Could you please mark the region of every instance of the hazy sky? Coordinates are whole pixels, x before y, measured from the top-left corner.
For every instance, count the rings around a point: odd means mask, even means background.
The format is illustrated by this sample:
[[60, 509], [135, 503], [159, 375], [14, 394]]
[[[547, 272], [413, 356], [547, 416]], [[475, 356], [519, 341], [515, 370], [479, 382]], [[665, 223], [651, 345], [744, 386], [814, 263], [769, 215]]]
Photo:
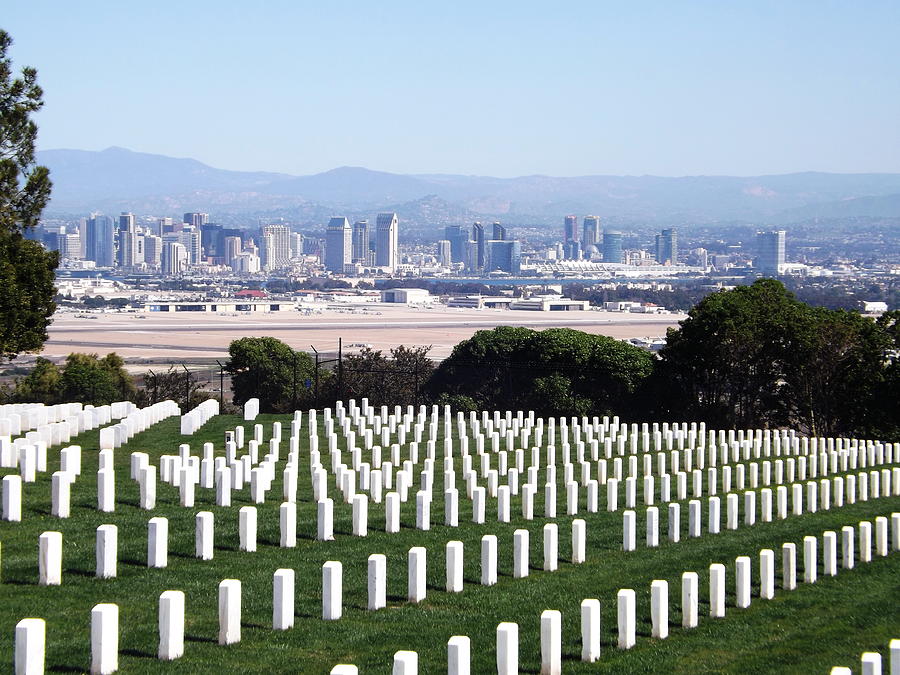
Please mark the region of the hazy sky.
[[194, 158], [220, 168], [312, 173], [344, 165], [407, 173], [444, 172], [489, 175], [657, 174], [662, 175], [787, 173], [795, 171], [900, 172], [900, 1], [787, 0], [618, 2], [436, 1], [179, 1], [3, 0], [0, 25], [12, 35], [14, 64], [37, 66], [46, 104], [39, 117], [41, 148], [103, 149], [114, 144], [139, 151]]

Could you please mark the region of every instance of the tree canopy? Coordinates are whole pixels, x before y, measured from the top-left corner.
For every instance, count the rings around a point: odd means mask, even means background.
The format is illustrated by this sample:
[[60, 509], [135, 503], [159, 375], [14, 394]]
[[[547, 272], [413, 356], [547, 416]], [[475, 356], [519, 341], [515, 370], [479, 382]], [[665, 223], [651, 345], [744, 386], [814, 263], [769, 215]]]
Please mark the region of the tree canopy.
[[234, 404], [242, 405], [251, 398], [259, 398], [260, 410], [266, 412], [283, 412], [295, 409], [295, 405], [309, 405], [312, 401], [312, 395], [304, 382], [314, 377], [314, 365], [311, 357], [305, 352], [295, 351], [285, 343], [273, 337], [247, 337], [233, 341], [229, 346], [229, 360], [224, 367], [231, 377]]
[[886, 353], [893, 343], [891, 335], [894, 325], [889, 317], [878, 322], [854, 312], [813, 307], [799, 301], [777, 280], [763, 278], [750, 285], [711, 294], [695, 306], [678, 328], [669, 330], [650, 396], [657, 415], [705, 421], [717, 428], [792, 426], [811, 434], [863, 433], [885, 427], [885, 422], [897, 413], [886, 410], [880, 392], [889, 390], [897, 369], [891, 366]]
[[51, 185], [48, 168], [35, 165], [35, 146], [37, 127], [31, 116], [42, 107], [42, 91], [36, 82], [36, 71], [32, 68], [23, 68], [19, 77], [14, 77], [12, 64], [6, 53], [13, 41], [5, 31], [0, 30], [0, 287], [3, 291], [0, 295], [0, 358], [12, 358], [20, 353], [39, 350], [47, 338], [47, 327], [55, 308], [54, 272], [58, 264], [58, 253], [47, 251], [37, 242], [26, 239], [23, 234], [38, 223], [41, 213], [49, 200]]
[[543, 415], [577, 415], [615, 413], [626, 409], [634, 393], [653, 369], [653, 357], [644, 350], [608, 337], [562, 328], [537, 331], [521, 327], [500, 327], [479, 331], [471, 338], [456, 345], [450, 356], [438, 366], [429, 384], [430, 392], [448, 402], [456, 401], [468, 405], [470, 399], [481, 408], [532, 409]]

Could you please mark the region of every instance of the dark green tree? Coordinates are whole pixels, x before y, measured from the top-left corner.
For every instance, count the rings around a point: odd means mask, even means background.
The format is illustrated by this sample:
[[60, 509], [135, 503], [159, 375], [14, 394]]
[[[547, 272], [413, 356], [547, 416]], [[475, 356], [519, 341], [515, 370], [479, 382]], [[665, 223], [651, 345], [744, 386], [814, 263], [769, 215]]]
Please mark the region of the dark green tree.
[[345, 398], [368, 398], [370, 405], [414, 405], [419, 398], [420, 390], [430, 377], [435, 365], [428, 357], [429, 347], [408, 347], [400, 345], [390, 349], [388, 356], [379, 350], [363, 349], [358, 353], [345, 356], [343, 360], [343, 385]]
[[0, 290], [0, 358], [12, 358], [20, 353], [40, 350], [47, 337], [47, 328], [55, 308], [54, 272], [58, 264], [58, 253], [46, 251], [39, 243], [26, 239], [23, 234], [34, 227], [49, 199], [51, 186], [48, 168], [35, 165], [35, 146], [37, 127], [31, 116], [42, 107], [42, 91], [36, 82], [36, 71], [32, 68], [23, 68], [19, 77], [14, 77], [12, 64], [7, 55], [12, 40], [5, 31], [0, 30]]
[[132, 400], [136, 394], [136, 388], [132, 378], [124, 368], [124, 361], [116, 353], [111, 353], [101, 359], [95, 354], [73, 353], [67, 357], [60, 379], [60, 400], [66, 402], [80, 402], [96, 405], [102, 405], [123, 400]]
[[551, 415], [603, 414], [630, 411], [634, 393], [653, 370], [653, 357], [645, 351], [615, 339], [568, 329], [550, 329], [539, 331], [517, 327], [500, 327], [492, 330], [479, 331], [471, 338], [456, 345], [451, 355], [438, 366], [428, 386], [433, 397], [467, 396], [475, 400], [480, 407], [491, 409], [534, 409], [538, 414]]
[[754, 425], [775, 426], [787, 424], [790, 419], [790, 407], [783, 379], [785, 366], [796, 338], [795, 329], [807, 307], [799, 302], [777, 280], [761, 279], [750, 285], [708, 295], [693, 308], [678, 329], [669, 329], [666, 346], [660, 351], [657, 386], [653, 392], [657, 415], [705, 421], [717, 428], [749, 427]]
[[229, 346], [229, 360], [224, 367], [231, 377], [234, 404], [241, 405], [251, 398], [258, 398], [262, 412], [285, 412], [312, 403], [312, 394], [304, 385], [305, 380], [314, 378], [314, 363], [308, 353], [295, 351], [285, 343], [273, 337], [248, 337], [232, 341]]
[[42, 357], [38, 357], [34, 367], [28, 375], [16, 381], [15, 388], [13, 395], [15, 401], [23, 403], [36, 403], [53, 404], [59, 402], [61, 374], [59, 368], [51, 361]]

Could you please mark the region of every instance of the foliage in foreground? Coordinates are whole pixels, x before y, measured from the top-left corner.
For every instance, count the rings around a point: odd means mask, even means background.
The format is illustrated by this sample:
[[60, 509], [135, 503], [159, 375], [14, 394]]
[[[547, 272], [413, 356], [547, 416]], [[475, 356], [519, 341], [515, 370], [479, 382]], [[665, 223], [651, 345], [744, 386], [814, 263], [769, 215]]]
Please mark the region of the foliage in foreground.
[[13, 358], [20, 353], [38, 351], [47, 338], [47, 328], [55, 308], [54, 272], [58, 264], [58, 253], [45, 250], [38, 242], [25, 239], [24, 234], [38, 223], [42, 211], [49, 200], [51, 185], [48, 168], [35, 165], [35, 146], [37, 127], [30, 116], [42, 107], [42, 91], [36, 81], [36, 70], [24, 67], [20, 77], [14, 77], [12, 63], [6, 53], [13, 41], [5, 31], [0, 30], [0, 291], [0, 359]]

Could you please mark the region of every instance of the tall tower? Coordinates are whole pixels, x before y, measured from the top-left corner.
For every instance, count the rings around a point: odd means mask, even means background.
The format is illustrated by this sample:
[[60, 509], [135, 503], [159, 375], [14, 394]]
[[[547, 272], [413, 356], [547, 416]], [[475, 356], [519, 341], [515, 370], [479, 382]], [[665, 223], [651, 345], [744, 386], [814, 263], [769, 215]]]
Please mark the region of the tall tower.
[[387, 268], [390, 272], [394, 272], [399, 261], [398, 240], [398, 218], [396, 213], [379, 213], [376, 222], [376, 266]]
[[437, 242], [436, 254], [442, 267], [448, 267], [452, 264], [451, 245], [451, 241], [444, 239]]
[[369, 245], [369, 229], [367, 220], [360, 220], [353, 224], [352, 243], [352, 262], [357, 263], [366, 264], [368, 259]]
[[96, 261], [97, 267], [111, 267], [115, 265], [115, 224], [113, 218], [99, 214], [92, 214], [86, 224], [85, 258]]
[[289, 265], [291, 259], [290, 230], [288, 226], [280, 224], [271, 224], [261, 227], [263, 244], [261, 257], [263, 268], [267, 271], [283, 268]]
[[662, 230], [661, 234], [656, 236], [656, 258], [658, 263], [675, 265], [678, 261], [677, 232], [674, 228]]
[[183, 223], [199, 228], [208, 223], [209, 217], [208, 213], [196, 212], [189, 212], [183, 214]]
[[485, 264], [485, 235], [483, 223], [476, 221], [473, 225], [473, 239], [475, 248], [474, 261], [475, 269], [480, 270], [484, 268]]
[[757, 264], [760, 274], [767, 276], [777, 276], [781, 273], [785, 260], [785, 246], [786, 230], [781, 230], [766, 232], [757, 232], [757, 238], [758, 255]]
[[603, 262], [608, 263], [622, 264], [624, 260], [623, 251], [623, 235], [619, 232], [607, 231], [603, 233]]
[[493, 228], [493, 234], [492, 239], [495, 240], [502, 241], [507, 239], [507, 235], [506, 228], [502, 226], [500, 222], [494, 222], [492, 226]]
[[445, 226], [445, 239], [449, 241], [451, 246], [451, 254], [452, 262], [465, 262], [467, 258], [467, 246], [469, 239], [469, 234], [467, 230], [458, 225]]
[[569, 215], [565, 217], [564, 226], [564, 241], [579, 241], [579, 236], [577, 218], [575, 215]]
[[597, 246], [600, 241], [600, 218], [592, 215], [586, 215], [583, 220], [582, 241], [582, 245], [585, 249], [589, 246]]
[[349, 222], [346, 217], [333, 217], [329, 222], [326, 232], [325, 257], [325, 266], [327, 270], [343, 274], [345, 266], [351, 262], [352, 244], [352, 232]]

